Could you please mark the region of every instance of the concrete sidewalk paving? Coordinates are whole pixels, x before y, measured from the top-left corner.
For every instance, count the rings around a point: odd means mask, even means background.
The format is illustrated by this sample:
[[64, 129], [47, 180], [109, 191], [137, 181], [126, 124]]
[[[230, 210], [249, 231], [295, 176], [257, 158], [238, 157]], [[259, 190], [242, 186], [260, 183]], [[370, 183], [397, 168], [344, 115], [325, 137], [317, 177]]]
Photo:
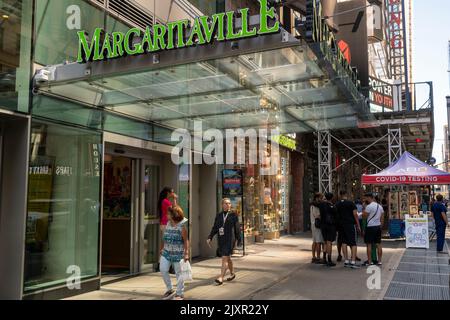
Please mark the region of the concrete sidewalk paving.
[[[194, 281], [186, 284], [185, 293], [185, 300], [238, 300], [261, 299], [339, 299], [339, 294], [331, 294], [326, 286], [331, 290], [336, 289], [335, 281], [342, 281], [344, 291], [346, 286], [357, 286], [355, 294], [349, 298], [358, 299], [377, 299], [381, 291], [379, 290], [370, 296], [359, 292], [361, 286], [365, 286], [366, 270], [351, 270], [342, 267], [342, 263], [332, 270], [324, 266], [311, 264], [311, 238], [309, 234], [295, 236], [287, 236], [277, 240], [266, 240], [264, 244], [255, 244], [248, 247], [248, 251], [256, 252], [243, 257], [233, 259], [237, 278], [232, 282], [226, 282], [221, 286], [214, 285], [214, 281], [220, 272], [221, 259], [217, 258], [210, 259], [198, 262], [192, 264]], [[100, 290], [68, 298], [72, 300], [159, 300], [166, 290], [160, 273], [152, 273], [131, 278], [103, 286]], [[271, 295], [270, 290], [281, 283], [289, 282], [293, 278], [301, 274], [306, 279], [311, 279], [312, 272], [321, 278], [325, 287], [319, 288], [321, 296], [309, 296], [311, 290], [318, 290], [314, 283], [308, 282], [295, 288], [290, 288], [291, 294], [287, 296], [277, 294]], [[353, 283], [346, 278], [351, 279], [355, 274], [340, 275], [346, 272], [357, 272], [362, 281]], [[399, 256], [403, 251], [397, 248], [399, 244], [393, 244], [391, 256]], [[365, 252], [361, 246], [359, 256], [365, 258]], [[336, 257], [336, 247], [334, 246], [334, 260]], [[172, 276], [174, 287], [176, 282], [175, 277]]]

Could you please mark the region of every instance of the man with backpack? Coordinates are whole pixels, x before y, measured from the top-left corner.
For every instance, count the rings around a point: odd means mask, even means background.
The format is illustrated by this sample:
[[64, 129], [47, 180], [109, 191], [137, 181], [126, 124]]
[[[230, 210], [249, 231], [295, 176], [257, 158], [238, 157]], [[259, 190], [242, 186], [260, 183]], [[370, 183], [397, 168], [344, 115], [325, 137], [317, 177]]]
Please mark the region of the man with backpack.
[[333, 267], [337, 265], [332, 262], [331, 256], [332, 254], [332, 244], [336, 239], [336, 223], [337, 213], [336, 208], [332, 202], [333, 197], [334, 197], [332, 193], [326, 193], [324, 202], [320, 204], [319, 211], [320, 209], [321, 230], [325, 245], [325, 251], [327, 255], [327, 267]]

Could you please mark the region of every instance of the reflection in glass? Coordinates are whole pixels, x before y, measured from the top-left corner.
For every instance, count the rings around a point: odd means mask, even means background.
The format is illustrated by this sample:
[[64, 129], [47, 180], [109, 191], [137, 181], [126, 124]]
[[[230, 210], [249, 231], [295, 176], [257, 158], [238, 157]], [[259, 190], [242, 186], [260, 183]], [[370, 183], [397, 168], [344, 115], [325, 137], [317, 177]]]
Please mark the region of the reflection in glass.
[[65, 283], [68, 276], [67, 271], [70, 266], [80, 271], [82, 279], [98, 275], [98, 236], [99, 232], [101, 157], [101, 136], [93, 132], [63, 127], [47, 123], [33, 122], [31, 137], [29, 179], [27, 224], [26, 234], [25, 273], [25, 291], [40, 289]]
[[157, 166], [145, 165], [144, 182], [145, 199], [144, 204], [145, 211], [144, 212], [144, 241], [143, 264], [146, 265], [156, 263], [159, 257], [159, 223], [158, 225], [159, 220], [157, 214], [157, 200], [159, 184], [159, 167]]
[[2, 0], [0, 3], [0, 107], [4, 107], [14, 110], [18, 110], [19, 94], [27, 92], [22, 98], [20, 109], [24, 111], [28, 110], [28, 88], [30, 68], [30, 47], [31, 39], [30, 35], [31, 29], [29, 21], [31, 21], [31, 0]]

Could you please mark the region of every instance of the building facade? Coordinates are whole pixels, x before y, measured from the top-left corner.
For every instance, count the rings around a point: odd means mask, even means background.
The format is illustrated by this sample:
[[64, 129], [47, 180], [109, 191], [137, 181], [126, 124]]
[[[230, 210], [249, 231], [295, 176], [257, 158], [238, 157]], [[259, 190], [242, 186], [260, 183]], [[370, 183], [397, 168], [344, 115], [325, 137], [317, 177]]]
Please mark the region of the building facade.
[[[368, 110], [358, 90], [358, 83], [347, 65], [328, 49], [335, 45], [330, 34], [321, 34], [319, 38], [310, 38], [319, 27], [317, 17], [320, 1], [306, 1], [308, 8], [302, 17], [314, 23], [296, 29], [294, 21], [303, 15], [278, 5], [272, 17], [266, 1], [161, 1], [7, 0], [2, 2], [0, 30], [0, 61], [1, 75], [0, 94], [1, 162], [0, 297], [7, 299], [49, 299], [65, 297], [98, 288], [107, 281], [154, 270], [159, 258], [159, 219], [156, 211], [159, 191], [165, 186], [171, 186], [178, 194], [180, 204], [188, 218], [192, 257], [207, 257], [216, 255], [205, 243], [222, 197], [231, 197], [240, 217], [245, 243], [278, 238], [284, 234], [305, 230], [308, 226], [304, 209], [314, 188], [314, 161], [312, 132], [325, 128], [353, 127]], [[197, 45], [203, 35], [198, 33], [191, 47], [97, 61], [78, 61], [81, 48], [80, 32], [84, 32], [87, 45], [95, 49], [95, 41], [112, 50], [120, 50], [107, 37], [114, 34], [122, 37], [134, 28], [136, 36], [125, 40], [134, 47], [145, 38], [145, 30], [165, 30], [170, 23], [184, 21], [191, 27], [184, 30], [192, 35], [199, 16], [210, 15], [229, 11], [227, 35], [235, 40], [219, 41]], [[236, 164], [173, 163], [174, 130], [183, 129], [195, 136], [195, 121], [200, 121], [206, 129], [222, 131], [239, 129], [272, 130], [280, 133], [270, 139], [259, 136], [257, 142], [260, 152], [257, 162]], [[258, 26], [264, 13], [268, 18], [267, 29], [274, 29], [278, 20], [284, 22], [276, 32], [246, 38], [237, 36], [239, 28]], [[69, 290], [67, 280], [71, 275], [81, 278], [81, 290]], [[205, 155], [207, 148], [196, 149], [189, 147], [188, 161]], [[276, 170], [266, 174], [264, 170], [275, 158]], [[245, 23], [245, 11], [236, 17], [232, 12], [246, 8], [249, 15]], [[274, 142], [261, 149], [265, 140]], [[341, 81], [331, 81], [339, 73]], [[228, 141], [219, 141], [225, 148]]]

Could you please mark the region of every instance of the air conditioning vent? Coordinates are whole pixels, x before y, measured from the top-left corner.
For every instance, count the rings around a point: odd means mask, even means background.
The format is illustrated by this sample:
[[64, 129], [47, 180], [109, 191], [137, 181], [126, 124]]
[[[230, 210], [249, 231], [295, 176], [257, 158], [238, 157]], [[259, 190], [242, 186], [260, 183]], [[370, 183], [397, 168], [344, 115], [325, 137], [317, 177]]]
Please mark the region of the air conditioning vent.
[[[152, 13], [142, 6], [135, 2], [131, 0], [108, 0], [108, 10], [111, 15], [127, 24], [131, 26], [138, 27], [143, 30], [145, 30], [147, 26], [152, 27], [154, 18]], [[106, 7], [106, 0], [89, 0], [93, 3], [104, 8]], [[162, 22], [157, 19], [155, 23], [162, 24]]]

